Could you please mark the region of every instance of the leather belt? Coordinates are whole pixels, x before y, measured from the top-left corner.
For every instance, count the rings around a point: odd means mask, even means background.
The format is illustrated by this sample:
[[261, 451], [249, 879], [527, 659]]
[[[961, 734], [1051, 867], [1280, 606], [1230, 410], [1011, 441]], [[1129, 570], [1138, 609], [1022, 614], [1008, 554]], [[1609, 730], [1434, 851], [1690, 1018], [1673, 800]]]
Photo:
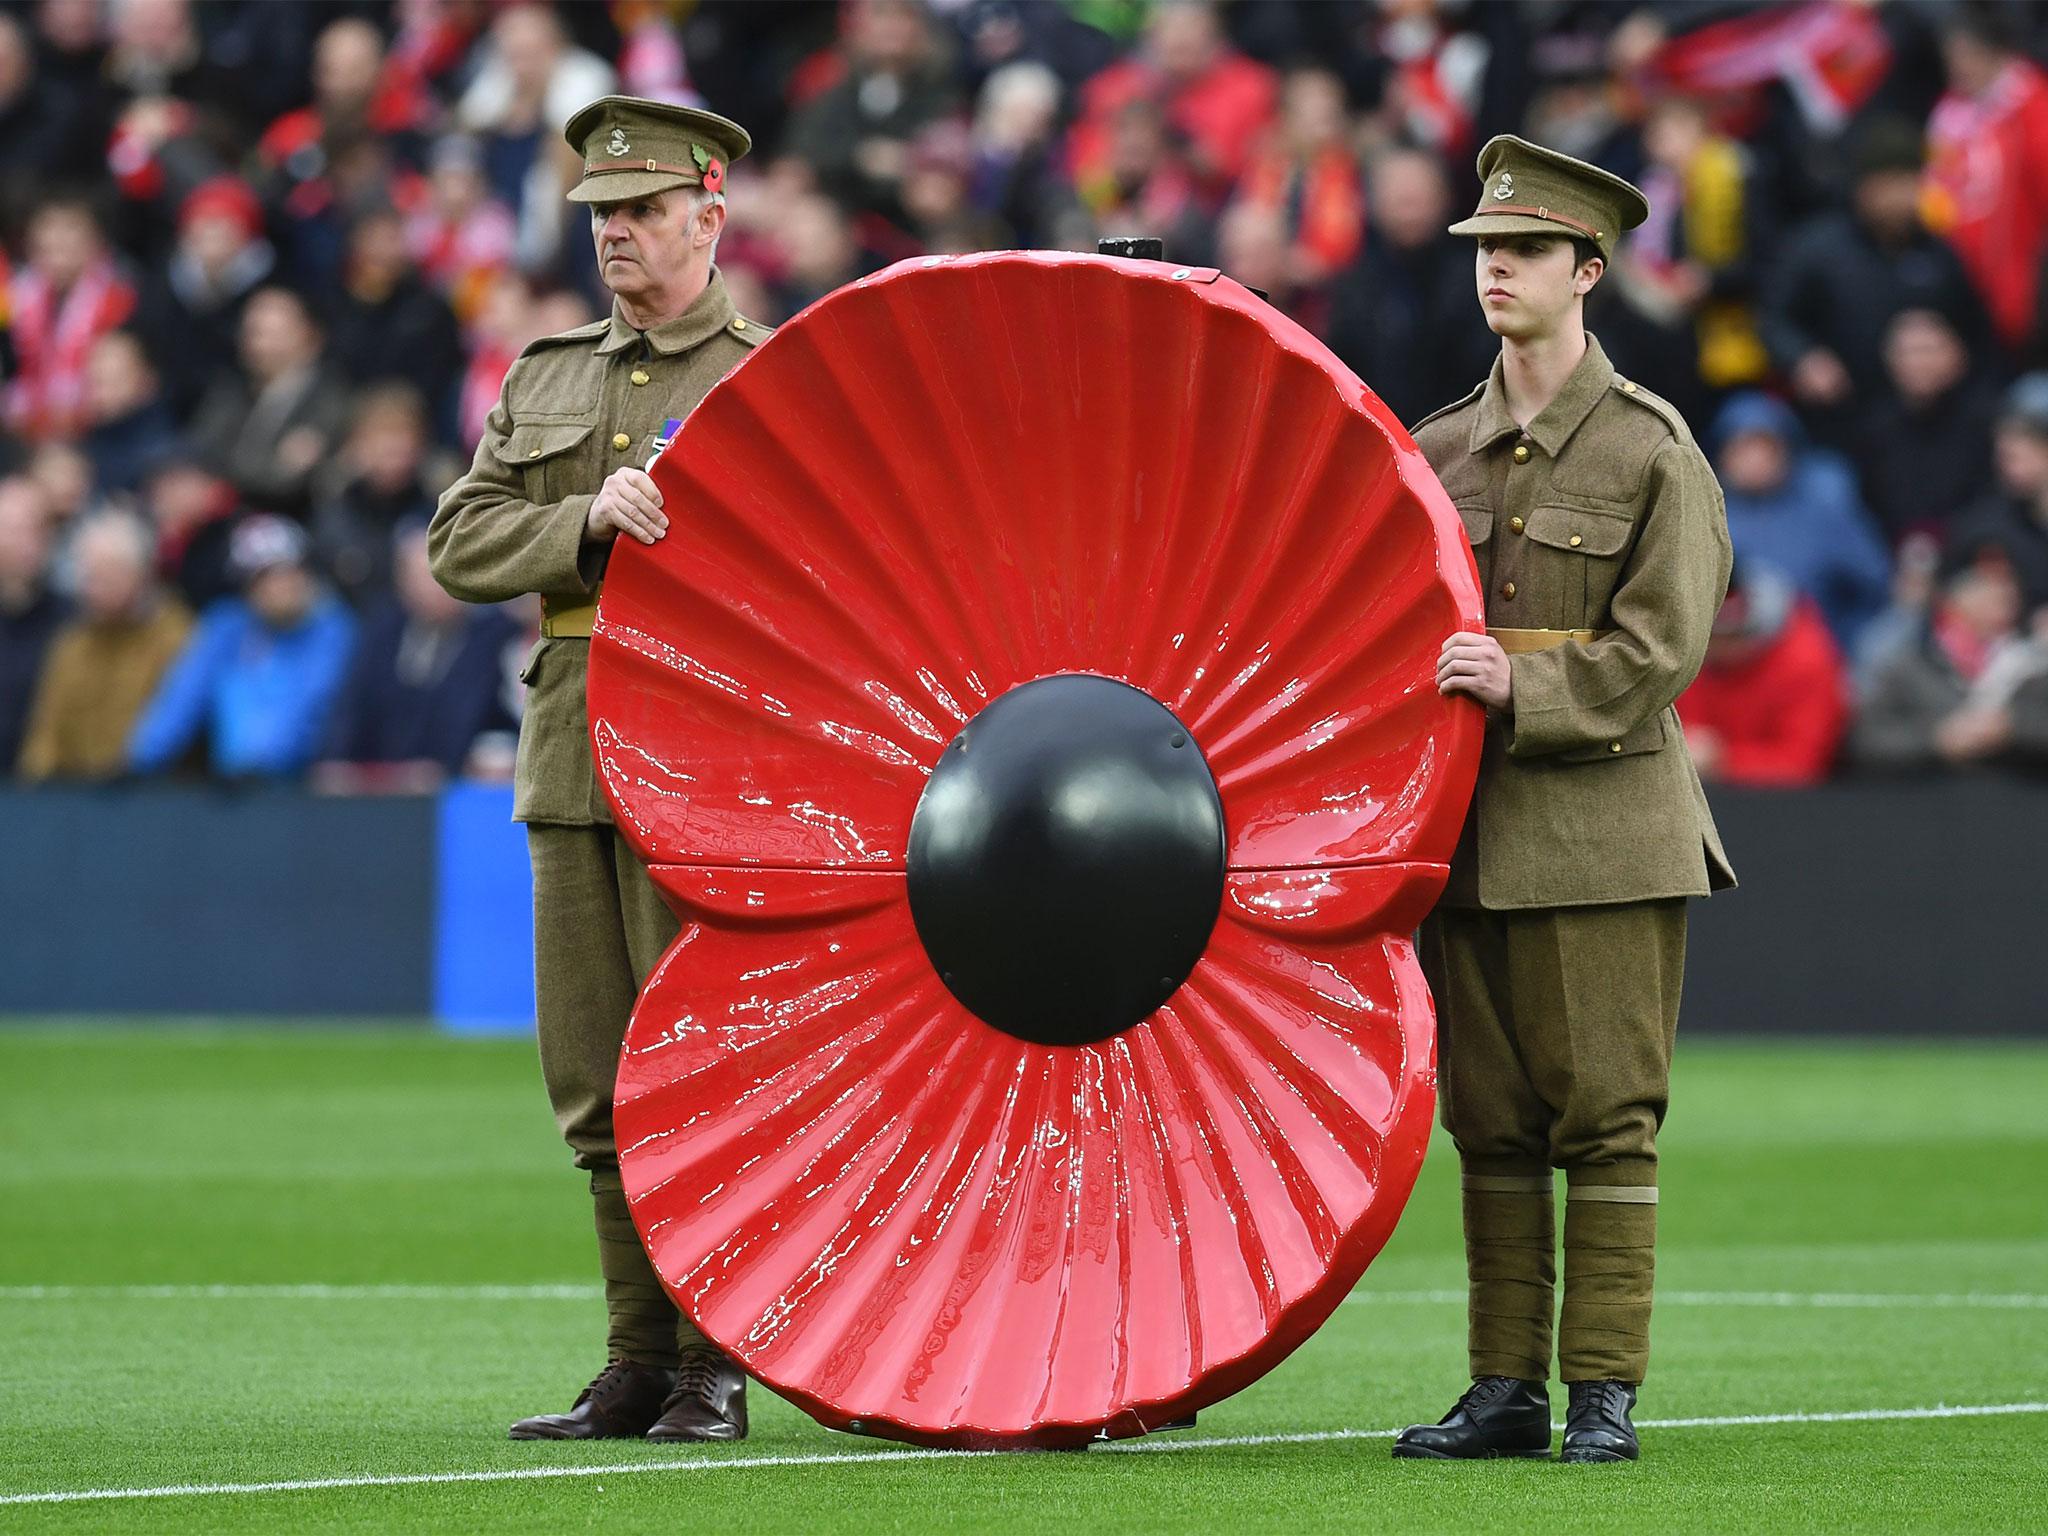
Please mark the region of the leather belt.
[[1489, 628], [1486, 632], [1500, 644], [1504, 652], [1512, 654], [1545, 650], [1572, 642], [1587, 644], [1612, 634], [1614, 630], [1575, 629], [1571, 630], [1539, 629]]
[[539, 634], [545, 638], [579, 637], [588, 639], [592, 634], [598, 607], [598, 592], [594, 590], [586, 596], [542, 596], [543, 610]]

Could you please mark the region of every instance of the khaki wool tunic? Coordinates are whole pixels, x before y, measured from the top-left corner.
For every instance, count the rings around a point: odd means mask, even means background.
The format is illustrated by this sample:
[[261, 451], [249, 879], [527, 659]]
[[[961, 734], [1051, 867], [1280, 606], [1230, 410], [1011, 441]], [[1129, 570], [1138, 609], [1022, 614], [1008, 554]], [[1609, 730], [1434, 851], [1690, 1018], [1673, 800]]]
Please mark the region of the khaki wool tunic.
[[1511, 709], [1489, 712], [1477, 788], [1442, 900], [1445, 905], [1497, 909], [1556, 907], [1705, 895], [1736, 884], [1672, 705], [1702, 665], [1711, 624], [1726, 591], [1733, 559], [1722, 492], [1677, 409], [1616, 373], [1590, 334], [1585, 355], [1556, 397], [1522, 430], [1508, 412], [1501, 361], [1471, 394], [1421, 420], [1412, 433], [1460, 514], [1478, 565], [1490, 628], [1612, 631], [1598, 639], [1510, 655]]
[[[584, 541], [588, 511], [605, 478], [621, 466], [645, 467], [666, 419], [683, 417], [772, 330], [738, 315], [715, 267], [707, 287], [680, 317], [643, 333], [630, 326], [615, 302], [611, 318], [536, 341], [514, 362], [468, 473], [443, 494], [429, 528], [430, 568], [448, 593], [467, 602], [500, 602], [531, 592], [580, 606], [597, 591], [611, 545]], [[521, 675], [528, 688], [515, 773], [514, 820], [566, 825], [610, 824], [612, 818], [595, 776], [588, 736], [586, 694], [588, 638], [539, 639]]]

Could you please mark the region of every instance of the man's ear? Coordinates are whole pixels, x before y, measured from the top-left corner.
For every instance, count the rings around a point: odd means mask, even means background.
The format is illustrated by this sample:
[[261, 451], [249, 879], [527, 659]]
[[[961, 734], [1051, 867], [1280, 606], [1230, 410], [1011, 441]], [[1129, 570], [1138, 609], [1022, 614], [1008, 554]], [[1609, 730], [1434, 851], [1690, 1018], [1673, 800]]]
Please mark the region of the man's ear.
[[708, 204], [697, 216], [693, 222], [692, 239], [693, 246], [705, 246], [714, 243], [719, 237], [726, 219], [727, 210], [723, 204], [714, 201]]
[[1574, 278], [1574, 292], [1582, 297], [1590, 292], [1604, 274], [1606, 267], [1605, 259], [1596, 256], [1580, 266]]

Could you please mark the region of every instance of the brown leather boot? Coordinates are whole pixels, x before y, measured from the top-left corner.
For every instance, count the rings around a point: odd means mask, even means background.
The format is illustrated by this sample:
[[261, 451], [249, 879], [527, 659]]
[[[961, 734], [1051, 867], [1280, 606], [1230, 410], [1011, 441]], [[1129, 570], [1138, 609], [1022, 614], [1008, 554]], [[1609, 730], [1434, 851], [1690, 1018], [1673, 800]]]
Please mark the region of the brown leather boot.
[[609, 1364], [578, 1397], [567, 1413], [529, 1417], [512, 1425], [508, 1435], [513, 1440], [636, 1438], [642, 1436], [661, 1413], [664, 1401], [675, 1385], [676, 1371], [619, 1359]]
[[735, 1441], [745, 1438], [748, 1426], [744, 1374], [725, 1355], [709, 1349], [684, 1351], [673, 1387], [645, 1438], [655, 1442]]

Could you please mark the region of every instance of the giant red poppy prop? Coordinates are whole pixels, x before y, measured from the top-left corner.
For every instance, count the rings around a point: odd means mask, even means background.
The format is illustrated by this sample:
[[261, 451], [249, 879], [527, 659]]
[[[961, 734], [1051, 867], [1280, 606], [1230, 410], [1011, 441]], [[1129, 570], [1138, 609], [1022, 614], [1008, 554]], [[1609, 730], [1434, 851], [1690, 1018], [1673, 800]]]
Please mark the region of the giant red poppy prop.
[[908, 262], [828, 296], [788, 325], [706, 398], [653, 470], [672, 520], [661, 544], [615, 551], [591, 647], [592, 748], [621, 829], [684, 924], [634, 1011], [618, 1080], [616, 1122], [627, 1194], [657, 1270], [685, 1310], [754, 1375], [829, 1425], [939, 1445], [1072, 1445], [1169, 1423], [1256, 1380], [1326, 1319], [1390, 1234], [1424, 1155], [1434, 1100], [1433, 1009], [1407, 937], [1438, 894], [1475, 777], [1482, 714], [1433, 685], [1442, 639], [1483, 622], [1475, 571], [1458, 519], [1413, 444], [1365, 387], [1306, 332], [1215, 271], [1092, 256], [1006, 253]]

